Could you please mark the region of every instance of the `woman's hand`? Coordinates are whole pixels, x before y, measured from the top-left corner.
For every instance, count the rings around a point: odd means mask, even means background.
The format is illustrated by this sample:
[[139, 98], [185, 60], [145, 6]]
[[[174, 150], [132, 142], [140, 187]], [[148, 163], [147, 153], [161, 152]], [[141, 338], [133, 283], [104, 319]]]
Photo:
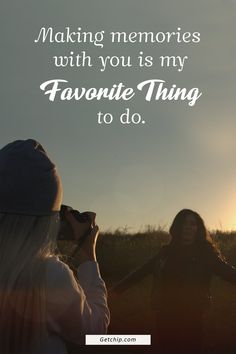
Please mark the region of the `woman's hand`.
[[[87, 261], [96, 261], [96, 246], [97, 240], [99, 233], [99, 228], [96, 224], [95, 222], [96, 214], [92, 212], [88, 212], [91, 222], [91, 230], [90, 234], [86, 237], [78, 251], [78, 256], [79, 262], [80, 264]], [[65, 211], [65, 216], [72, 228], [75, 240], [79, 241], [81, 237], [81, 228], [80, 224], [72, 214], [68, 211]]]

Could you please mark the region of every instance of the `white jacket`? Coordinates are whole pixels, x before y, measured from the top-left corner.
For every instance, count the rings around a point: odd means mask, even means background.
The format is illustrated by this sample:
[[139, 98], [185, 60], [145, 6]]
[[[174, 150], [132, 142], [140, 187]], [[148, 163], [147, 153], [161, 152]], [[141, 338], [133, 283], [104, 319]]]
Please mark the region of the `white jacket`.
[[48, 262], [46, 278], [46, 287], [47, 291], [46, 295], [47, 317], [47, 334], [43, 341], [43, 346], [37, 349], [34, 353], [41, 354], [67, 354], [65, 342], [66, 341], [79, 345], [84, 345], [85, 341], [85, 334], [105, 334], [110, 320], [110, 315], [107, 303], [107, 293], [104, 281], [102, 280], [97, 262], [91, 261], [86, 262], [79, 266], [78, 271], [78, 283], [76, 280], [73, 273], [68, 266], [56, 257], [52, 257]]

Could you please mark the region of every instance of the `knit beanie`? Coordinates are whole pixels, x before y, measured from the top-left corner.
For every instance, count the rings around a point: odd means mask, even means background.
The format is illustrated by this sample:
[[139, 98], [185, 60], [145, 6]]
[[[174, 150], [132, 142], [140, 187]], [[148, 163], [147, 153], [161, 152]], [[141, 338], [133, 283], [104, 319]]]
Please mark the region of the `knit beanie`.
[[0, 150], [0, 212], [6, 213], [44, 216], [51, 215], [60, 210], [62, 195], [62, 187], [60, 177], [53, 162], [49, 158], [47, 154], [40, 143], [32, 139], [18, 140], [8, 144]]

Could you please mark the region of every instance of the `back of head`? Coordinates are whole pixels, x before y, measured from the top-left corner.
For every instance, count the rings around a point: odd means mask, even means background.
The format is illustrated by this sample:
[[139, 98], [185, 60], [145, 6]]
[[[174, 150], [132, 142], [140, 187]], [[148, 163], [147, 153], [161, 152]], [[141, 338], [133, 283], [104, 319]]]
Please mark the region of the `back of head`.
[[62, 194], [61, 180], [55, 166], [46, 153], [41, 144], [31, 138], [26, 140], [18, 140], [10, 143], [0, 150], [0, 212], [17, 214], [32, 215], [51, 215], [60, 209]]
[[45, 289], [46, 259], [54, 254], [59, 223], [59, 213], [62, 196], [62, 189], [60, 179], [55, 166], [50, 160], [42, 146], [36, 141], [32, 139], [24, 140], [19, 140], [9, 144], [0, 150], [0, 288], [0, 352], [5, 354], [30, 353], [33, 346], [41, 338], [46, 328]]

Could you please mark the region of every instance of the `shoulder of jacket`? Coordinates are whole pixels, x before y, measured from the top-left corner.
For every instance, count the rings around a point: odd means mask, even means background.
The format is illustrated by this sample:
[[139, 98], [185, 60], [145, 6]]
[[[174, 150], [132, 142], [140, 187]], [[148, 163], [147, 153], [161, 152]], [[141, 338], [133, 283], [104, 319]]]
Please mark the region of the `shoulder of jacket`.
[[155, 266], [159, 266], [158, 267], [162, 264], [165, 263], [168, 257], [170, 250], [168, 245], [164, 245], [160, 250], [153, 258], [153, 264], [154, 262]]
[[68, 265], [61, 261], [58, 257], [54, 256], [53, 257], [49, 257], [47, 260], [46, 271], [46, 275], [47, 283], [52, 285], [53, 283], [53, 286], [57, 286], [59, 287], [69, 283], [74, 282], [74, 278], [73, 273], [69, 267]]
[[54, 269], [59, 271], [70, 270], [69, 266], [67, 264], [60, 260], [61, 259], [57, 256], [51, 256], [46, 259], [47, 265], [47, 269]]
[[162, 246], [162, 247], [159, 253], [159, 258], [164, 259], [166, 259], [169, 255], [171, 251], [171, 249], [169, 245], [166, 245]]

